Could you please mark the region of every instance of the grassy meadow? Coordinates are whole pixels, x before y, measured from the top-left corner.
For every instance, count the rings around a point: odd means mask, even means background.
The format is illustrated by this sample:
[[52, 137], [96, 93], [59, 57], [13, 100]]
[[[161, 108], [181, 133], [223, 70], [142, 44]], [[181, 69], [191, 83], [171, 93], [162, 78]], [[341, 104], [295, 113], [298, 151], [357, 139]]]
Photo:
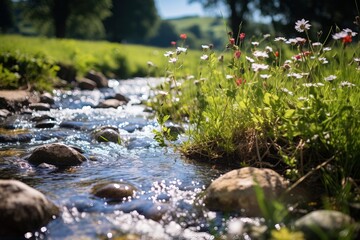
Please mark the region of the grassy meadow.
[[[45, 62], [51, 65], [62, 64], [74, 66], [79, 76], [83, 75], [88, 71], [93, 69], [102, 72], [110, 78], [124, 79], [141, 76], [164, 76], [166, 73], [166, 65], [167, 61], [163, 55], [164, 49], [139, 45], [112, 43], [104, 41], [84, 41], [68, 39], [59, 39], [40, 37], [27, 37], [16, 35], [0, 35], [0, 52], [2, 61], [8, 61], [10, 66], [15, 64], [8, 59], [10, 54], [14, 61], [18, 60], [23, 63], [15, 65], [27, 65], [27, 70], [19, 71], [16, 69], [6, 70], [5, 66], [0, 69], [0, 76], [2, 76], [2, 81], [0, 88], [13, 87], [18, 87], [17, 80], [20, 84], [23, 79], [26, 71], [38, 72], [38, 74], [48, 74], [48, 78], [54, 78], [58, 69], [55, 67], [49, 74], [43, 67], [48, 69]], [[194, 63], [190, 61], [182, 67], [184, 72], [192, 72], [196, 71]], [[28, 66], [34, 57], [39, 63], [35, 66]], [[194, 51], [189, 55], [199, 56], [201, 51]], [[29, 81], [36, 82], [40, 80], [36, 78]]]

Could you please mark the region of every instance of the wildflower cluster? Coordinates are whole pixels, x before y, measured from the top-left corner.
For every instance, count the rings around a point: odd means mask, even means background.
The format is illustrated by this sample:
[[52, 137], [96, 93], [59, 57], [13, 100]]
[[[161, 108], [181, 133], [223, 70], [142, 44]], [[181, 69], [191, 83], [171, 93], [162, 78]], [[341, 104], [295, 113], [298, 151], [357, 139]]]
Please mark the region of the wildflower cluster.
[[[170, 115], [173, 120], [178, 118], [189, 123], [189, 141], [181, 147], [184, 154], [192, 158], [236, 160], [238, 164], [254, 164], [270, 161], [266, 164], [280, 164], [289, 177], [295, 180], [320, 163], [332, 159], [338, 160], [337, 166], [349, 175], [358, 176], [353, 170], [355, 165], [360, 166], [355, 160], [360, 157], [360, 141], [356, 137], [360, 132], [356, 126], [360, 126], [360, 96], [357, 83], [360, 67], [360, 57], [359, 46], [352, 38], [358, 34], [347, 28], [332, 35], [332, 41], [325, 43], [311, 40], [308, 33], [311, 29], [310, 21], [302, 19], [295, 23], [295, 31], [301, 35], [290, 38], [279, 36], [273, 37], [266, 33], [259, 41], [247, 38], [246, 33], [242, 32], [236, 35], [228, 33], [228, 42], [223, 52], [217, 53], [211, 44], [201, 45], [201, 54], [197, 58], [199, 65], [195, 74], [181, 74], [170, 84], [161, 86], [161, 90], [167, 92], [167, 96], [159, 96], [157, 103], [158, 108]], [[173, 44], [174, 50], [166, 52], [165, 56], [173, 70], [168, 79], [173, 79], [174, 73], [184, 65], [178, 59], [189, 51], [182, 45]], [[181, 35], [181, 41], [186, 41], [186, 35]]]

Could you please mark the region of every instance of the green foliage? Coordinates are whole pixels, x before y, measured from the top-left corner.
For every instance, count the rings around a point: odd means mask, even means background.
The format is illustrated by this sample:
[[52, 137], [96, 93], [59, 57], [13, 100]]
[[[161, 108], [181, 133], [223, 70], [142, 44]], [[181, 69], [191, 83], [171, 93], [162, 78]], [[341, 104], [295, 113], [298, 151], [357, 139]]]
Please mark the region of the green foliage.
[[[288, 44], [265, 36], [259, 40], [235, 37], [229, 41], [227, 48], [220, 54], [212, 50], [210, 46], [205, 46], [196, 71], [192, 76], [184, 72], [183, 67], [190, 52], [177, 49], [170, 54], [166, 54], [168, 60], [167, 81], [161, 85], [155, 98], [150, 104], [154, 108], [175, 120], [190, 122], [188, 134], [189, 141], [181, 146], [183, 153], [189, 157], [205, 159], [212, 161], [224, 161], [239, 166], [248, 165], [271, 166], [276, 167], [294, 181], [307, 174], [317, 167], [327, 169], [322, 172], [323, 179], [337, 189], [328, 191], [344, 197], [334, 199], [341, 204], [353, 197], [342, 183], [343, 179], [359, 179], [360, 175], [359, 149], [360, 145], [359, 133], [360, 129], [360, 97], [358, 84], [360, 47], [359, 43], [350, 43], [343, 40], [332, 41], [328, 46], [310, 39], [308, 32], [304, 30], [304, 38], [292, 39]], [[323, 167], [330, 164], [329, 168]]]
[[[97, 39], [102, 36], [105, 36], [102, 20], [110, 15], [111, 0], [105, 0], [100, 1], [92, 0], [87, 1], [77, 0], [30, 0], [25, 1], [23, 6], [27, 21], [33, 23], [38, 29], [40, 33], [50, 36], [54, 36], [58, 38], [71, 37], [76, 37]], [[41, 32], [45, 30], [47, 32]]]
[[20, 75], [16, 72], [12, 72], [8, 69], [3, 67], [3, 66], [4, 65], [0, 64], [0, 78], [1, 80], [0, 85], [0, 89], [3, 88], [17, 88], [20, 77]]
[[124, 0], [120, 1], [116, 0], [112, 0], [112, 15], [103, 21], [106, 29], [107, 39], [111, 41], [120, 42], [126, 41], [134, 43], [145, 42], [142, 40], [151, 36], [156, 28], [159, 19], [158, 18], [157, 12], [154, 0], [149, 1], [135, 0]]
[[153, 129], [154, 137], [154, 138], [159, 144], [159, 146], [164, 147], [165, 147], [169, 144], [166, 142], [170, 142], [175, 141], [178, 139], [178, 133], [170, 130], [172, 129], [168, 127], [164, 124], [169, 120], [170, 116], [169, 115], [165, 115], [165, 116], [158, 115], [157, 118], [158, 123], [160, 127], [160, 130]]
[[0, 77], [1, 81], [0, 86], [2, 88], [9, 88], [30, 87], [37, 90], [51, 90], [53, 84], [55, 80], [57, 70], [59, 69], [57, 65], [52, 61], [44, 56], [40, 55], [35, 55], [33, 56], [22, 54], [18, 52], [13, 53], [9, 52], [4, 52], [0, 54]]
[[305, 237], [303, 233], [298, 231], [292, 231], [285, 227], [282, 228], [276, 231], [275, 229], [271, 231], [271, 240], [305, 240]]
[[12, 27], [13, 27], [14, 22], [12, 21], [14, 20], [12, 14], [12, 1], [8, 0], [0, 0], [0, 32], [4, 32], [5, 33]]

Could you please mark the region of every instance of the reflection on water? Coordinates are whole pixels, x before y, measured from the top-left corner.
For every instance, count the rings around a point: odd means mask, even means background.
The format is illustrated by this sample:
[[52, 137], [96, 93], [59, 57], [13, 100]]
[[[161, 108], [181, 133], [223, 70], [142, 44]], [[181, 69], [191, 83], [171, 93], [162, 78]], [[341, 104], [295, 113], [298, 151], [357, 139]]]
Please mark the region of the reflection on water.
[[[119, 236], [131, 236], [135, 239], [211, 239], [214, 232], [221, 232], [224, 224], [223, 218], [218, 214], [206, 211], [199, 197], [204, 189], [211, 181], [225, 171], [184, 159], [180, 154], [169, 149], [160, 148], [153, 139], [152, 131], [158, 124], [151, 118], [151, 114], [144, 112], [144, 106], [137, 104], [150, 95], [149, 86], [159, 81], [155, 79], [136, 79], [121, 82], [111, 81], [113, 88], [107, 90], [55, 92], [56, 99], [55, 108], [48, 112], [35, 112], [31, 115], [20, 115], [8, 122], [16, 131], [30, 133], [30, 141], [4, 143], [0, 143], [0, 179], [18, 179], [42, 192], [62, 209], [63, 215], [38, 232], [27, 234], [28, 238], [67, 239], [88, 239], [98, 238], [103, 239]], [[89, 161], [79, 166], [61, 170], [47, 165], [35, 167], [28, 164], [26, 158], [33, 148], [42, 144], [60, 142], [81, 148]], [[109, 181], [130, 183], [139, 189], [134, 199], [127, 199], [123, 202], [109, 203], [92, 195], [91, 190], [95, 184]], [[101, 125], [117, 126], [124, 141], [121, 145], [113, 143], [99, 143], [92, 140], [91, 131]], [[116, 109], [105, 109], [93, 108], [98, 102], [116, 93], [122, 93], [131, 98], [129, 105]], [[45, 114], [54, 118], [56, 123], [54, 128], [36, 129], [30, 118]]]

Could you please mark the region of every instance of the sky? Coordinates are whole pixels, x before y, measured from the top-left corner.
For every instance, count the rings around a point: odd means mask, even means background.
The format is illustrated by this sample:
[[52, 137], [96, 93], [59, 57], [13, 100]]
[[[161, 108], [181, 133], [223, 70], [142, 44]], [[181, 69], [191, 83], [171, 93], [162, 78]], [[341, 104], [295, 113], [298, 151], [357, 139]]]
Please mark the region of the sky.
[[188, 4], [188, 0], [155, 0], [156, 5], [160, 16], [163, 19], [175, 18], [192, 15], [205, 16], [218, 16], [222, 14], [225, 15], [225, 7], [204, 11], [201, 4], [197, 3]]

